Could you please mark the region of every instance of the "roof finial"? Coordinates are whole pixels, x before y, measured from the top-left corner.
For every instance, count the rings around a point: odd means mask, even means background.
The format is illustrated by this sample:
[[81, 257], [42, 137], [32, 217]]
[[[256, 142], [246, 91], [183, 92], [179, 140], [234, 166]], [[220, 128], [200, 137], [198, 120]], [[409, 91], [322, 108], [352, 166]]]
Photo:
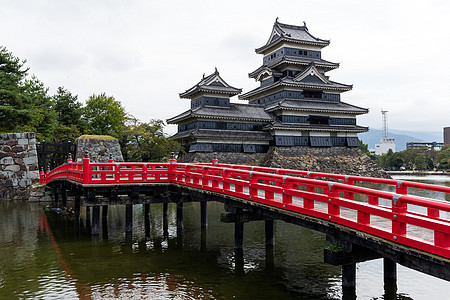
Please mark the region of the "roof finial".
[[205, 79], [205, 73], [203, 73], [203, 79]]
[[218, 76], [219, 73], [217, 69], [217, 67], [215, 67], [215, 74], [217, 74]]
[[278, 23], [278, 17], [276, 17], [275, 23]]
[[306, 27], [306, 23], [307, 22], [303, 21], [304, 27]]

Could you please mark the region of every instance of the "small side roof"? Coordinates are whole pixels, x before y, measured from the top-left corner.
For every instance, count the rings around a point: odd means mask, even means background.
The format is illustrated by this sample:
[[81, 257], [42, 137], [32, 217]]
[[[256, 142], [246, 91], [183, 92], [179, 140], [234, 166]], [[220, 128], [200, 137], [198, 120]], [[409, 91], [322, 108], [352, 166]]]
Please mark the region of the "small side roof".
[[244, 121], [255, 121], [266, 122], [272, 120], [271, 116], [266, 112], [262, 106], [236, 103], [231, 103], [229, 107], [220, 107], [202, 106], [186, 111], [179, 115], [166, 120], [168, 124], [178, 124], [182, 122], [193, 118], [212, 119], [237, 120]]
[[229, 97], [236, 95], [242, 92], [242, 89], [237, 88], [233, 87], [224, 81], [219, 74], [217, 67], [214, 73], [205, 77], [205, 74], [203, 77], [198, 83], [186, 91], [179, 94], [180, 98], [184, 98], [191, 99], [195, 97], [198, 93], [205, 92], [222, 94]]
[[307, 27], [305, 21], [303, 26], [292, 25], [280, 23], [276, 18], [271, 34], [266, 44], [262, 47], [255, 49], [256, 53], [261, 54], [266, 50], [279, 43], [285, 41], [296, 43], [311, 45], [322, 47], [329, 45], [330, 41], [317, 38], [310, 34]]
[[368, 113], [368, 109], [352, 105], [344, 102], [332, 101], [326, 101], [304, 100], [285, 99], [280, 101], [269, 104], [265, 108], [267, 112], [271, 112], [282, 109], [285, 110], [303, 111], [310, 112], [333, 112], [337, 113], [360, 114], [364, 114]]

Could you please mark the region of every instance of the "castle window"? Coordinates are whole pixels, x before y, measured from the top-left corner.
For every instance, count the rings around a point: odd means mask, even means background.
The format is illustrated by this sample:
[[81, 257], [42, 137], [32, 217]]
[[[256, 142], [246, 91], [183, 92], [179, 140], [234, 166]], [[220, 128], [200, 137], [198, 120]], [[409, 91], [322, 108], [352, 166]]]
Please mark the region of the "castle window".
[[320, 91], [315, 91], [307, 90], [302, 92], [305, 98], [321, 99], [322, 97], [322, 92]]

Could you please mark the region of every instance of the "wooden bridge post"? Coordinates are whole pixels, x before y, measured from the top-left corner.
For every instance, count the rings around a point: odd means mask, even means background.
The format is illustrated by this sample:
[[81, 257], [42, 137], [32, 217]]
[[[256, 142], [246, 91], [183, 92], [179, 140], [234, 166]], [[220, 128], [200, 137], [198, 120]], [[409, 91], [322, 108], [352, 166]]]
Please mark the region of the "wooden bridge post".
[[103, 239], [107, 239], [108, 233], [108, 226], [107, 222], [108, 210], [108, 205], [102, 205], [102, 235]]
[[356, 263], [352, 263], [348, 264], [343, 264], [342, 267], [342, 283], [343, 295], [343, 299], [356, 299]]
[[133, 204], [129, 203], [128, 203], [124, 206], [126, 206], [125, 223], [126, 223], [125, 230], [128, 234], [132, 233], [133, 223], [132, 212], [133, 214]]
[[206, 229], [207, 227], [207, 201], [202, 201], [200, 202], [201, 210], [201, 227], [202, 229]]
[[396, 290], [397, 280], [397, 273], [396, 262], [392, 260], [387, 258], [383, 258], [384, 283], [385, 289], [395, 287]]
[[77, 187], [75, 187], [74, 194], [75, 192], [74, 210], [74, 220], [75, 222], [79, 222], [80, 218], [80, 212], [81, 202], [80, 200], [81, 196], [81, 192], [79, 188]]
[[62, 199], [62, 207], [67, 207], [67, 190], [65, 184], [61, 184], [61, 189], [60, 187]]
[[[235, 223], [235, 244], [234, 248], [237, 249], [243, 249], [243, 236], [244, 226], [244, 222], [237, 220]], [[242, 208], [236, 208], [236, 215], [238, 219], [241, 214], [242, 214]]]
[[59, 205], [59, 188], [57, 187], [55, 187], [54, 192], [54, 205], [57, 206]]
[[145, 237], [150, 237], [150, 204], [148, 203], [144, 203], [144, 223], [145, 233]]
[[100, 231], [100, 206], [98, 205], [94, 205], [92, 209], [92, 215], [91, 234], [93, 235], [98, 235]]
[[177, 202], [177, 230], [182, 230], [183, 228], [183, 202], [179, 202], [178, 204]]
[[265, 220], [265, 233], [266, 247], [273, 247], [274, 245], [274, 220]]
[[168, 236], [168, 203], [166, 202], [167, 203], [163, 203], [163, 234], [164, 236]]

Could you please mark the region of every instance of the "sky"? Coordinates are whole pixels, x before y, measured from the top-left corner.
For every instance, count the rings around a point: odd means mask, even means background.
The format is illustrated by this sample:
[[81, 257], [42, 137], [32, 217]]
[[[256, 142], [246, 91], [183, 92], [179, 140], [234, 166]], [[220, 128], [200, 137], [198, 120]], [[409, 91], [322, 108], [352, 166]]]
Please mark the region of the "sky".
[[[312, 35], [332, 42], [322, 50], [322, 59], [340, 63], [340, 68], [326, 73], [332, 81], [353, 85], [353, 90], [342, 94], [341, 101], [369, 109], [369, 113], [358, 117], [358, 124], [372, 128], [382, 128], [381, 110], [388, 110], [388, 126], [392, 129], [415, 131], [439, 131], [450, 125], [450, 60], [447, 56], [450, 52], [450, 0], [409, 1], [388, 0], [366, 1], [323, 0], [269, 1], [211, 1], [95, 0], [0, 0], [0, 44], [22, 60], [27, 59], [26, 67], [54, 94], [59, 86], [66, 88], [83, 103], [93, 94], [105, 93], [120, 101], [128, 113], [145, 123], [154, 118], [165, 120], [190, 108], [189, 100], [179, 98], [179, 94], [197, 83], [204, 73], [211, 74], [216, 66], [225, 82], [248, 92], [259, 85], [247, 75], [262, 65], [262, 56], [255, 53], [255, 49], [267, 43], [276, 17], [283, 23], [301, 25], [305, 21]], [[167, 133], [176, 133], [175, 125], [166, 126]], [[242, 102], [233, 97], [231, 101]]]

